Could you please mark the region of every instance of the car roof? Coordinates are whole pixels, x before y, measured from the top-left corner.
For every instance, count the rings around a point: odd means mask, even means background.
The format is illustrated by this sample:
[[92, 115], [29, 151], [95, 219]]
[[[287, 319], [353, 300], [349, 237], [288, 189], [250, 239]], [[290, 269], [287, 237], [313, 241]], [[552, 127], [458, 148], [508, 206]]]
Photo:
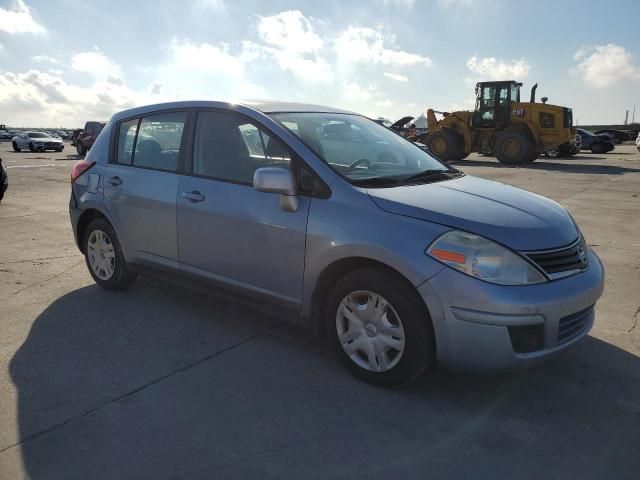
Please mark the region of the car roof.
[[354, 112], [321, 105], [291, 102], [285, 102], [269, 100], [243, 100], [235, 102], [213, 101], [192, 100], [190, 101], [181, 101], [155, 104], [138, 107], [120, 112], [115, 114], [112, 119], [116, 121], [124, 118], [151, 113], [162, 110], [185, 108], [218, 108], [233, 109], [239, 106], [259, 111], [263, 113], [305, 112], [353, 114]]

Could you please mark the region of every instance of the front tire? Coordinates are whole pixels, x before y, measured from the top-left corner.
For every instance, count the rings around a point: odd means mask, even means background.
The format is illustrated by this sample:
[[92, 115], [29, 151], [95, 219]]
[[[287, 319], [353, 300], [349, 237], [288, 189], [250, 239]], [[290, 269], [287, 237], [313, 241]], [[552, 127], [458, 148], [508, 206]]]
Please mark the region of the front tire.
[[599, 154], [604, 153], [604, 147], [602, 143], [596, 142], [598, 143], [593, 143], [591, 146], [591, 152], [595, 154]]
[[495, 147], [495, 151], [496, 157], [500, 163], [511, 164], [522, 164], [529, 163], [535, 160], [538, 156], [532, 141], [528, 134], [520, 131], [506, 131], [498, 137]]
[[435, 341], [432, 323], [428, 311], [415, 289], [404, 278], [379, 268], [367, 268], [350, 272], [338, 281], [327, 298], [324, 311], [326, 324], [330, 340], [341, 360], [355, 376], [370, 383], [386, 387], [407, 383], [417, 378], [435, 363]]
[[83, 145], [80, 141], [77, 141], [75, 147], [76, 145], [76, 148], [78, 155], [83, 156], [86, 154], [86, 150]]
[[101, 217], [92, 221], [87, 228], [84, 241], [85, 260], [90, 273], [96, 283], [107, 290], [121, 290], [127, 287], [135, 281], [137, 275], [129, 270], [126, 263], [115, 231], [109, 222]]
[[36, 150], [34, 145], [31, 141], [29, 144], [29, 148], [30, 152], [35, 152]]
[[465, 157], [461, 139], [458, 134], [453, 132], [448, 129], [441, 129], [429, 134], [427, 144], [430, 152], [442, 161], [447, 162], [461, 159]]
[[21, 152], [21, 147], [20, 149], [15, 141], [13, 141], [12, 144], [13, 150], [16, 152]]

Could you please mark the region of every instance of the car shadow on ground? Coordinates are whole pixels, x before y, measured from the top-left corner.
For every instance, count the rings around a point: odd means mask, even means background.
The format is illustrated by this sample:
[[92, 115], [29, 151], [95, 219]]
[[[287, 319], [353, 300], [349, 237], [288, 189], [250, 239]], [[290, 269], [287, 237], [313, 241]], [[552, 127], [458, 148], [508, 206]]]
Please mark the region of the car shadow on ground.
[[[580, 160], [578, 156], [573, 159], [569, 160], [564, 159], [552, 161], [554, 162], [539, 160], [529, 164], [519, 165], [507, 165], [499, 163], [497, 160], [492, 161], [480, 160], [462, 160], [451, 162], [454, 166], [462, 167], [467, 166], [478, 166], [500, 168], [516, 168], [538, 170], [557, 171], [580, 174], [597, 174], [620, 175], [627, 173], [635, 173], [640, 172], [640, 169], [636, 168], [613, 165], [572, 163], [576, 160]], [[590, 157], [589, 160], [598, 159]]]
[[[527, 371], [489, 376], [433, 371], [408, 388], [389, 390], [376, 388], [352, 378], [326, 350], [323, 343], [307, 333], [249, 309], [158, 282], [142, 279], [125, 293], [106, 292], [96, 286], [83, 287], [56, 300], [37, 317], [26, 340], [11, 360], [10, 371], [18, 396], [19, 443], [11, 450], [20, 453], [28, 478], [292, 478], [391, 478], [424, 478], [427, 471], [442, 478], [541, 478], [632, 478], [640, 469], [637, 447], [640, 443], [640, 358], [591, 336], [547, 364]], [[1, 433], [0, 452], [16, 441]]]

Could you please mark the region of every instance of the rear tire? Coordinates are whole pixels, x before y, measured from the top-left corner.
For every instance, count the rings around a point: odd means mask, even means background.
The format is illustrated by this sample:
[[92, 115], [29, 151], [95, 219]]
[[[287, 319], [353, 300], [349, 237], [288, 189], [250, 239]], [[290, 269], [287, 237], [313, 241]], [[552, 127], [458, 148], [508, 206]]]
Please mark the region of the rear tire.
[[602, 143], [596, 142], [591, 145], [591, 152], [595, 154], [599, 154], [604, 153], [604, 146]]
[[462, 140], [459, 134], [448, 129], [441, 129], [429, 134], [427, 141], [427, 144], [430, 152], [442, 161], [447, 162], [460, 159], [465, 158], [463, 150]]
[[76, 141], [76, 150], [78, 154], [78, 155], [83, 156], [86, 154], [86, 150], [83, 145], [80, 141]]
[[16, 142], [14, 142], [16, 141], [12, 142], [12, 146], [14, 151], [17, 152], [21, 152], [21, 150], [18, 146]]
[[132, 284], [138, 276], [129, 270], [125, 260], [115, 231], [109, 222], [102, 218], [97, 218], [88, 225], [83, 242], [86, 263], [90, 273], [96, 283], [107, 290], [122, 290]]
[[511, 164], [522, 164], [529, 163], [535, 160], [538, 156], [532, 141], [529, 135], [523, 132], [517, 131], [506, 131], [499, 136], [495, 145], [495, 153], [496, 157], [500, 163]]
[[36, 150], [34, 145], [31, 141], [29, 144], [29, 148], [30, 152], [35, 152]]
[[337, 282], [327, 298], [324, 309], [326, 325], [329, 339], [343, 363], [357, 377], [372, 384], [389, 387], [410, 382], [416, 379], [435, 363], [436, 354], [435, 337], [429, 312], [416, 291], [404, 278], [379, 268], [366, 268], [348, 273]]

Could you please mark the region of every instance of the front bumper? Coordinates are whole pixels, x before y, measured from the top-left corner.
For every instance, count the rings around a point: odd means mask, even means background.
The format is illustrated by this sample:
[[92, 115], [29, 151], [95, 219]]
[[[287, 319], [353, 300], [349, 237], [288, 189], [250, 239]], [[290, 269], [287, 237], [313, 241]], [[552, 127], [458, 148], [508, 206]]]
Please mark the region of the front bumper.
[[35, 150], [39, 151], [54, 150], [58, 150], [62, 151], [64, 148], [64, 144], [52, 143], [49, 143], [45, 144], [35, 145]]
[[[456, 369], [483, 371], [491, 371], [530, 366], [567, 347], [587, 335], [594, 322], [594, 305], [603, 292], [604, 280], [604, 269], [596, 254], [589, 249], [589, 266], [586, 271], [569, 277], [541, 284], [522, 286], [504, 286], [492, 284], [468, 276], [447, 267], [417, 288], [428, 308], [433, 322], [436, 338], [437, 356], [439, 364]], [[526, 325], [540, 325], [540, 330], [544, 332], [541, 348], [527, 353], [516, 353], [508, 328]], [[577, 318], [580, 326], [568, 336], [562, 332], [566, 325], [573, 325]]]

